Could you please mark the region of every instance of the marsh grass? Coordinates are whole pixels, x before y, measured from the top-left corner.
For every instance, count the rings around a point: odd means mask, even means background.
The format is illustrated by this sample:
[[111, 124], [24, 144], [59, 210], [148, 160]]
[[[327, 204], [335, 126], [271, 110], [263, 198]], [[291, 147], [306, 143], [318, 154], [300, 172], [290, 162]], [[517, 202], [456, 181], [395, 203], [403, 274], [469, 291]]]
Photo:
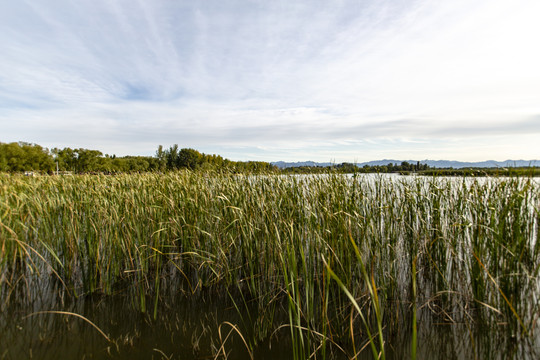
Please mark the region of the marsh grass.
[[[369, 350], [374, 358], [416, 358], [430, 338], [425, 329], [443, 324], [470, 328], [470, 354], [492, 355], [494, 344], [506, 343], [514, 356], [533, 357], [538, 354], [540, 244], [539, 240], [540, 202], [538, 182], [530, 178], [456, 179], [449, 178], [327, 175], [313, 176], [255, 176], [188, 172], [162, 174], [25, 178], [0, 174], [0, 290], [3, 307], [12, 301], [34, 304], [51, 289], [61, 298], [79, 298], [97, 294], [106, 296], [129, 295], [132, 310], [159, 319], [160, 303], [171, 295], [196, 299], [204, 293], [227, 293], [225, 304], [240, 314], [240, 323], [223, 325], [222, 344], [215, 347], [215, 356], [226, 356], [229, 339], [238, 337], [250, 356], [275, 336], [289, 336], [293, 359], [355, 357]], [[490, 339], [476, 338], [473, 333], [481, 327], [493, 333]], [[393, 346], [395, 339], [408, 339], [409, 345], [402, 349]], [[35, 308], [34, 312], [63, 310]]]

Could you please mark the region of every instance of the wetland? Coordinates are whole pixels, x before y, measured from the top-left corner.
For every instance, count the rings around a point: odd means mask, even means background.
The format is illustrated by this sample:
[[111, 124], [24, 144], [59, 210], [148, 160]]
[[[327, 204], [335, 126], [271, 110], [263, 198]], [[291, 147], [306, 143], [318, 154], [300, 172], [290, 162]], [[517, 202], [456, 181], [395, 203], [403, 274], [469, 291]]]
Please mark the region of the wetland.
[[540, 284], [538, 275], [540, 266], [540, 185], [533, 177], [462, 178], [331, 174], [311, 176], [235, 175], [212, 172], [177, 171], [164, 174], [89, 175], [28, 177], [0, 174], [0, 359], [40, 358], [241, 359], [427, 359], [537, 359], [540, 355]]

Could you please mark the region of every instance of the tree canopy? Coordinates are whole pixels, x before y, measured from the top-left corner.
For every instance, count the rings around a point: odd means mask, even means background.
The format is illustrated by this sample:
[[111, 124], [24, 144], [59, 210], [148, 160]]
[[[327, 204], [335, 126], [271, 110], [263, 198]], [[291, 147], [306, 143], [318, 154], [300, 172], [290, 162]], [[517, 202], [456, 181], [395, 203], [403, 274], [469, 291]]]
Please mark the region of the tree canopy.
[[355, 164], [346, 162], [326, 167], [314, 166], [289, 167], [280, 170], [275, 166], [267, 162], [253, 161], [242, 162], [229, 160], [214, 154], [205, 154], [191, 148], [179, 148], [177, 143], [166, 149], [159, 144], [154, 156], [128, 156], [118, 157], [114, 155], [104, 154], [98, 150], [79, 148], [48, 149], [37, 144], [22, 142], [0, 143], [0, 172], [37, 172], [53, 174], [57, 170], [63, 172], [78, 173], [103, 173], [107, 174], [141, 172], [161, 172], [188, 169], [194, 171], [206, 171], [210, 170], [225, 171], [233, 173], [261, 173], [278, 172], [288, 174], [313, 174], [333, 172], [342, 173], [396, 173], [407, 174], [413, 172], [429, 175], [466, 175], [470, 176], [503, 175], [508, 176], [515, 175], [538, 176], [539, 171], [537, 167], [500, 169], [496, 168], [489, 169], [485, 168], [479, 169], [470, 168], [458, 169], [449, 169], [431, 168], [426, 164], [412, 163], [404, 161], [399, 164], [376, 165], [372, 166], [367, 165], [360, 167]]
[[238, 162], [225, 159], [218, 155], [209, 155], [190, 148], [181, 148], [176, 144], [166, 149], [160, 144], [154, 156], [129, 156], [119, 157], [112, 155], [104, 154], [100, 151], [81, 148], [54, 148], [50, 150], [39, 145], [22, 142], [0, 143], [0, 171], [9, 172], [18, 172], [31, 171], [47, 173], [54, 173], [57, 169], [62, 172], [83, 173], [110, 173], [165, 171], [184, 169], [197, 170], [224, 170], [234, 172], [253, 172], [274, 171], [276, 167], [266, 162]]

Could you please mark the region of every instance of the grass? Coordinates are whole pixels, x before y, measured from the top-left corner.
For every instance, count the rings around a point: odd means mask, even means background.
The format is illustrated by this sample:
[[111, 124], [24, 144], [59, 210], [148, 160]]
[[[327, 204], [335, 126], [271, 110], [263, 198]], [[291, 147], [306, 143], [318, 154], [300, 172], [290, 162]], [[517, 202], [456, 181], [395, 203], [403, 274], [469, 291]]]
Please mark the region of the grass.
[[[31, 178], [0, 174], [0, 295], [3, 305], [15, 301], [36, 302], [36, 284], [55, 283], [66, 296], [74, 298], [94, 294], [113, 296], [120, 291], [130, 295], [134, 312], [147, 312], [157, 319], [160, 300], [167, 291], [195, 298], [208, 291], [225, 291], [244, 320], [242, 324], [227, 324], [230, 329], [215, 356], [226, 355], [227, 339], [237, 333], [251, 357], [254, 349], [276, 333], [288, 332], [295, 359], [357, 357], [361, 349], [370, 349], [373, 358], [388, 358], [388, 350], [396, 357], [420, 357], [421, 331], [415, 325], [421, 319], [431, 325], [440, 322], [487, 327], [507, 343], [517, 337], [522, 345], [539, 340], [535, 333], [540, 312], [538, 299], [540, 194], [538, 182], [530, 178], [449, 178], [322, 175], [318, 176], [252, 176], [184, 171], [164, 174], [103, 176], [43, 177]], [[393, 349], [392, 339], [410, 335], [410, 346], [405, 350]], [[275, 315], [280, 309], [287, 313], [286, 321]], [[12, 294], [22, 292], [27, 295], [15, 298]]]

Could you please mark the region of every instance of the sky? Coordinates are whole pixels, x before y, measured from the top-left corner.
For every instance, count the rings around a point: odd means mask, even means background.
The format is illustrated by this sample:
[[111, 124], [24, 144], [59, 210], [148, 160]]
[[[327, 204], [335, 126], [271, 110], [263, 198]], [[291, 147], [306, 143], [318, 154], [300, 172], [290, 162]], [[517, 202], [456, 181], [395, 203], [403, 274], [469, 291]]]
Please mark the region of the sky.
[[479, 161], [483, 160], [540, 159], [540, 1], [536, 0], [271, 0], [0, 0], [0, 142], [26, 141], [48, 147], [92, 148], [111, 155], [154, 155], [158, 145], [187, 147], [233, 160], [351, 162], [387, 159]]

